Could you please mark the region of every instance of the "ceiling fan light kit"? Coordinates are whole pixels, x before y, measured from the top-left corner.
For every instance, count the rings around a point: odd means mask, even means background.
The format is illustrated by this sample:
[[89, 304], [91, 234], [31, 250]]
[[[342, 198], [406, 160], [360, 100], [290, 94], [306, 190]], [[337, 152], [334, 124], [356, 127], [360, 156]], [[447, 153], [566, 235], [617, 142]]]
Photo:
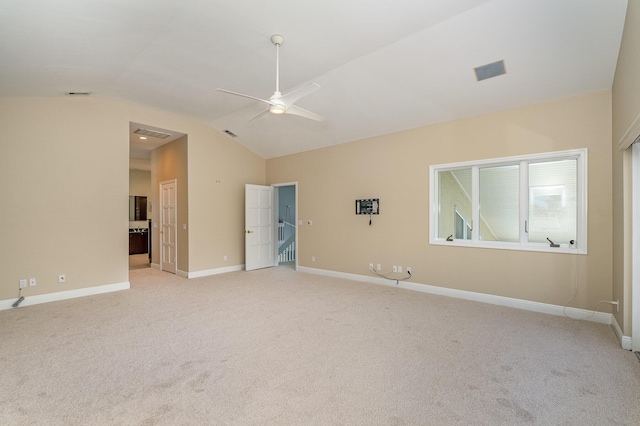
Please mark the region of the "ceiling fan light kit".
[[269, 109], [269, 111], [273, 114], [282, 114], [286, 113], [286, 108], [282, 105], [271, 105]]
[[284, 37], [280, 35], [276, 34], [271, 37], [271, 41], [276, 48], [276, 89], [273, 95], [267, 100], [252, 96], [219, 88], [215, 90], [233, 95], [247, 98], [268, 104], [270, 108], [266, 109], [247, 121], [251, 121], [263, 115], [268, 112], [277, 115], [285, 114], [296, 115], [317, 121], [323, 121], [324, 117], [293, 104], [301, 98], [321, 88], [317, 83], [311, 83], [293, 90], [283, 95], [280, 91], [279, 84], [279, 51], [280, 47], [284, 42]]

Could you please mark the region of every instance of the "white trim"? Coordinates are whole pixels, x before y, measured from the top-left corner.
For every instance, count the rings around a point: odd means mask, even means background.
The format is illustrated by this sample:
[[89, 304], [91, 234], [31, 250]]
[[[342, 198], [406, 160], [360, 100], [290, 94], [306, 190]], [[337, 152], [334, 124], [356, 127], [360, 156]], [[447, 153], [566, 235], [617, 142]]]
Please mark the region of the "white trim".
[[624, 336], [622, 331], [615, 317], [616, 316], [612, 316], [612, 323], [611, 325], [619, 341], [622, 348], [626, 350], [632, 350], [632, 339], [628, 336]]
[[612, 321], [612, 315], [600, 312], [543, 303], [487, 294], [467, 291], [411, 282], [405, 281], [398, 281], [398, 285], [391, 281], [383, 278], [373, 277], [305, 267], [300, 267], [299, 271], [315, 274], [388, 286], [461, 299], [520, 309], [536, 312], [560, 316], [566, 316], [565, 312], [573, 319], [582, 319], [602, 324], [611, 325]]
[[634, 142], [640, 138], [640, 113], [634, 120], [625, 133], [621, 138], [618, 143], [619, 147], [619, 150], [624, 150], [630, 147]]
[[150, 267], [154, 269], [161, 270], [161, 268], [160, 264], [154, 263], [150, 263]]
[[631, 184], [632, 199], [631, 226], [632, 239], [631, 256], [631, 303], [625, 303], [625, 307], [631, 306], [631, 317], [632, 351], [640, 351], [640, 248], [640, 156], [640, 143], [634, 143], [632, 147]]
[[[25, 298], [18, 308], [39, 304], [70, 299], [113, 292], [130, 289], [130, 284], [128, 281], [119, 283], [103, 285], [72, 290], [63, 291], [31, 296], [24, 296]], [[12, 306], [15, 300], [5, 300], [0, 302], [0, 310], [12, 309]]]
[[632, 341], [631, 337], [627, 336], [622, 336], [620, 343], [622, 348], [626, 350], [632, 351]]
[[188, 273], [187, 278], [196, 278], [214, 275], [244, 270], [244, 264], [240, 264], [242, 265], [237, 265], [219, 268], [197, 271]]
[[189, 273], [185, 271], [180, 270], [176, 268], [176, 275], [180, 277], [187, 278], [188, 278]]

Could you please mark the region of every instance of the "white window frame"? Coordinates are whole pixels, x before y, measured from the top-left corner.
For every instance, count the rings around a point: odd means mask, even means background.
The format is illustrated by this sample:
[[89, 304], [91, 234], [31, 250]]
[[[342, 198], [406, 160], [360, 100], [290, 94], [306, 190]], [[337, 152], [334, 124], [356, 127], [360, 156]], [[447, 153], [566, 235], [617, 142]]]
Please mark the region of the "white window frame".
[[[430, 181], [430, 220], [429, 244], [468, 247], [560, 253], [587, 254], [587, 176], [588, 154], [587, 149], [570, 150], [482, 160], [435, 165], [431, 165], [429, 177]], [[577, 160], [576, 206], [577, 210], [576, 237], [575, 244], [560, 243], [560, 247], [550, 247], [550, 244], [529, 242], [526, 233], [530, 192], [528, 181], [528, 164], [549, 161], [558, 161], [572, 159]], [[513, 165], [520, 164], [520, 214], [519, 219], [520, 237], [518, 242], [492, 241], [479, 240], [479, 226], [473, 226], [480, 223], [479, 186], [479, 171], [480, 167]], [[454, 239], [449, 242], [445, 236], [438, 236], [439, 194], [439, 172], [471, 168], [473, 185], [472, 196], [472, 236], [471, 240]]]

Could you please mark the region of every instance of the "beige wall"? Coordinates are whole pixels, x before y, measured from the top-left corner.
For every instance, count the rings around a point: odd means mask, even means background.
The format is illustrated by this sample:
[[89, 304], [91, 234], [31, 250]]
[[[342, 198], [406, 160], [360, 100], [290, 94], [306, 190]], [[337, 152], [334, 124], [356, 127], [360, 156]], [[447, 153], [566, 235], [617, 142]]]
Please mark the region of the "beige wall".
[[[2, 202], [0, 210], [1, 236], [0, 301], [17, 299], [19, 279], [35, 277], [39, 284], [22, 292], [24, 296], [128, 282], [129, 122], [143, 123], [188, 134], [189, 267], [204, 270], [244, 263], [244, 183], [265, 183], [265, 160], [205, 124], [176, 115], [94, 96], [82, 97], [59, 96], [48, 98], [0, 98], [0, 127], [4, 136], [0, 145], [0, 174], [5, 184], [0, 191]], [[66, 274], [66, 284], [57, 284], [58, 274]], [[222, 251], [230, 257], [227, 263], [222, 260]]]
[[188, 135], [159, 147], [152, 152], [152, 174], [151, 185], [153, 189], [151, 197], [152, 205], [157, 207], [152, 209], [152, 262], [160, 265], [160, 236], [159, 232], [161, 227], [160, 214], [161, 210], [160, 195], [160, 184], [165, 181], [176, 180], [176, 216], [177, 250], [176, 254], [177, 260], [177, 270], [185, 272], [189, 271], [189, 227], [188, 188]]
[[[38, 285], [23, 291], [24, 296], [128, 281], [128, 155], [128, 120], [119, 127], [109, 103], [86, 99], [56, 98], [0, 99], [0, 125], [3, 135], [0, 159], [0, 174], [4, 183], [1, 198], [0, 221], [2, 228], [2, 267], [0, 271], [0, 301], [17, 297], [19, 278], [37, 277]], [[66, 274], [66, 284], [57, 284], [58, 274]]]
[[151, 171], [129, 169], [129, 195], [144, 196], [151, 197]]
[[[247, 183], [264, 185], [266, 181], [266, 161], [221, 133], [216, 132], [216, 137], [224, 141], [224, 149], [221, 149], [221, 144], [211, 143], [192, 144], [193, 136], [200, 134], [192, 131], [189, 135], [189, 212], [191, 229], [189, 242], [190, 246], [190, 271], [195, 272], [240, 265], [244, 264], [244, 188]], [[227, 261], [223, 260], [226, 254]]]
[[621, 301], [620, 312], [614, 312], [616, 320], [621, 327], [624, 335], [631, 336], [631, 239], [631, 172], [630, 149], [621, 151], [621, 146], [626, 147], [631, 141], [629, 131], [635, 129], [637, 135], [637, 130], [640, 125], [640, 79], [638, 75], [640, 68], [640, 28], [637, 24], [640, 20], [640, 0], [629, 0], [625, 24], [612, 91], [612, 108], [613, 130], [612, 152], [613, 160], [613, 215], [614, 219], [613, 236], [613, 298]]
[[[413, 267], [413, 282], [561, 305], [573, 295], [576, 269], [578, 273], [578, 293], [571, 306], [592, 309], [597, 301], [611, 298], [611, 233], [612, 223], [611, 200], [611, 91], [607, 90], [568, 99], [410, 130], [304, 153], [267, 160], [267, 182], [272, 183], [298, 181], [299, 218], [305, 223], [299, 230], [299, 264], [303, 266], [369, 276], [368, 263], [381, 263], [386, 270], [393, 264]], [[588, 148], [589, 162], [589, 227], [589, 254], [585, 256], [429, 245], [429, 165], [574, 149]], [[380, 213], [369, 227], [368, 217], [354, 215], [354, 200], [360, 198], [380, 198]], [[609, 305], [599, 305], [597, 309], [610, 312]], [[306, 225], [308, 218], [313, 220], [313, 226]]]

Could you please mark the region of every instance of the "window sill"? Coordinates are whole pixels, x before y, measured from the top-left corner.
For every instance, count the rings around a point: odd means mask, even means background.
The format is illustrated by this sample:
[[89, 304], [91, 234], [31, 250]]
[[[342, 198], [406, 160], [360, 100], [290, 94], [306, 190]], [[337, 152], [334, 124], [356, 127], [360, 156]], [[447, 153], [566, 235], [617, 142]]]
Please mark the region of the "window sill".
[[445, 239], [433, 239], [429, 241], [429, 245], [437, 245], [457, 247], [477, 248], [486, 249], [512, 250], [523, 251], [569, 254], [578, 254], [587, 255], [587, 248], [571, 247], [568, 245], [562, 244], [558, 247], [551, 247], [547, 244], [537, 244], [533, 243], [529, 244], [524, 244], [509, 242], [492, 242], [484, 241], [480, 243], [466, 240], [458, 240], [448, 241]]

